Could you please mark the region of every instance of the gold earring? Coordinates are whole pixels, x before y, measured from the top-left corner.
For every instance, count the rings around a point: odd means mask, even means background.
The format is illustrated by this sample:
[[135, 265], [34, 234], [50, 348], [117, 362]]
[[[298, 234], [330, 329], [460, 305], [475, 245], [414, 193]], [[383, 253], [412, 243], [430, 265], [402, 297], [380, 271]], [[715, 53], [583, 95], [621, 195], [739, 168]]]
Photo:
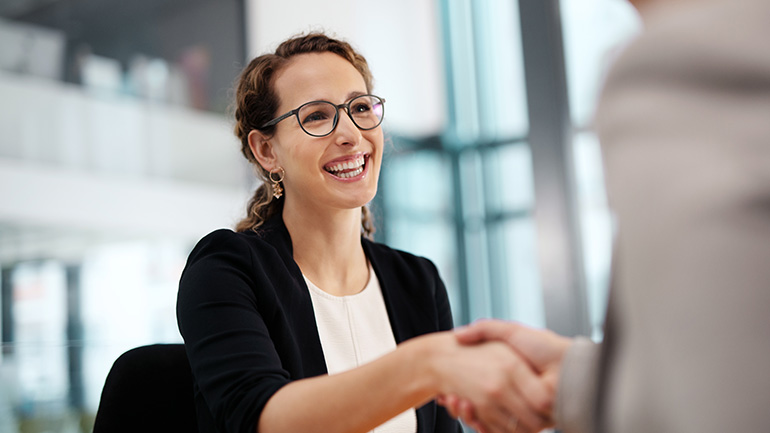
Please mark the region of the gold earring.
[[[270, 171], [269, 175], [269, 179], [272, 183], [273, 194], [274, 198], [278, 199], [282, 197], [283, 193], [283, 189], [280, 183], [284, 180], [285, 172], [281, 166], [276, 170]], [[279, 174], [280, 178], [274, 178], [274, 174]]]

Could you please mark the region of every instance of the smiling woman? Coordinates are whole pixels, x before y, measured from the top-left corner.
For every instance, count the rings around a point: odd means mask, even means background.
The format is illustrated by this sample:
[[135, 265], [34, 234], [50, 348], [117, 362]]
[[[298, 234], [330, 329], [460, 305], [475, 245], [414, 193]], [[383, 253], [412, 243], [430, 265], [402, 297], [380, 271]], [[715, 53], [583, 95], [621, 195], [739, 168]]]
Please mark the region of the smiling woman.
[[[177, 316], [194, 376], [199, 423], [202, 432], [441, 432], [460, 432], [460, 425], [432, 400], [445, 393], [465, 396], [503, 426], [512, 424], [507, 406], [526, 406], [547, 414], [551, 395], [515, 353], [500, 343], [461, 347], [450, 332], [452, 319], [445, 288], [433, 262], [368, 240], [372, 230], [366, 222], [366, 205], [375, 196], [382, 161], [384, 100], [372, 94], [372, 78], [365, 59], [344, 42], [316, 33], [287, 40], [273, 53], [255, 58], [243, 72], [237, 89], [236, 130], [244, 154], [264, 181], [248, 205], [248, 215], [234, 231], [218, 230], [201, 240], [191, 254], [180, 282]], [[516, 376], [530, 384], [527, 401], [515, 400], [511, 379]], [[544, 418], [515, 420], [521, 431], [540, 429], [548, 423]], [[500, 404], [481, 404], [492, 399]]]
[[[318, 215], [343, 210], [352, 215], [359, 211], [348, 212], [353, 208], [360, 208], [370, 201], [376, 193], [384, 140], [380, 124], [383, 118], [373, 115], [372, 106], [382, 107], [380, 98], [368, 95], [370, 89], [359, 70], [343, 57], [331, 52], [316, 52], [294, 55], [274, 77], [274, 85], [279, 100], [277, 113], [296, 113], [296, 122], [292, 117], [267, 122], [261, 130], [251, 130], [247, 136], [250, 151], [260, 166], [269, 172], [282, 168], [287, 172], [283, 183], [286, 191], [284, 220], [288, 227], [297, 222], [305, 228], [314, 222], [326, 220]], [[361, 172], [352, 177], [349, 166], [362, 159], [365, 163], [356, 167]], [[306, 215], [313, 215], [312, 221], [293, 221]], [[328, 169], [337, 166], [346, 170], [338, 174]], [[340, 116], [340, 110], [348, 114]]]

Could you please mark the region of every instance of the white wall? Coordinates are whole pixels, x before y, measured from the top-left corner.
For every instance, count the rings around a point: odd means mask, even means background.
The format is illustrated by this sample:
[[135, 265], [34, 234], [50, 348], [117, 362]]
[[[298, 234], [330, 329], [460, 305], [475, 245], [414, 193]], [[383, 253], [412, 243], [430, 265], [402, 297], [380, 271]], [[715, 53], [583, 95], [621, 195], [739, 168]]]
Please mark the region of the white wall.
[[320, 2], [309, 0], [247, 0], [247, 50], [251, 58], [272, 50], [283, 40], [293, 35], [314, 30], [322, 30], [333, 36], [347, 40], [367, 58], [375, 78], [375, 93], [387, 99], [386, 118], [386, 130], [403, 135], [418, 136], [437, 134], [442, 130], [446, 118], [444, 77], [439, 14], [436, 2], [429, 0], [397, 0], [381, 1], [359, 0], [336, 0], [332, 2]]

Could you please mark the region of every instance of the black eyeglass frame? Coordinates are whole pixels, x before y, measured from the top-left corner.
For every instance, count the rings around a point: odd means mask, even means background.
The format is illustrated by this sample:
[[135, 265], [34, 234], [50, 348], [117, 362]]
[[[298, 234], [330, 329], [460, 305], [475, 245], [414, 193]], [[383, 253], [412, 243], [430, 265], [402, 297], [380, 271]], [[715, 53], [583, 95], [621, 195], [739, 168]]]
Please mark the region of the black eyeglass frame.
[[[291, 116], [295, 116], [299, 125], [304, 132], [309, 135], [315, 137], [324, 137], [332, 134], [335, 130], [339, 122], [339, 109], [344, 108], [346, 113], [356, 127], [360, 130], [366, 131], [374, 129], [381, 125], [384, 118], [384, 111], [385, 99], [372, 94], [365, 94], [356, 96], [345, 103], [339, 104], [335, 104], [329, 101], [321, 100], [310, 101], [302, 104], [297, 108], [273, 119], [264, 124], [260, 129], [262, 129], [273, 126]], [[305, 106], [318, 103], [326, 103], [336, 107], [332, 128], [328, 133], [319, 135], [311, 133], [305, 129], [299, 116], [299, 111]], [[382, 116], [376, 125], [368, 128], [364, 128], [359, 125], [350, 113], [350, 106], [352, 102], [363, 97], [373, 97], [378, 99], [382, 104]]]

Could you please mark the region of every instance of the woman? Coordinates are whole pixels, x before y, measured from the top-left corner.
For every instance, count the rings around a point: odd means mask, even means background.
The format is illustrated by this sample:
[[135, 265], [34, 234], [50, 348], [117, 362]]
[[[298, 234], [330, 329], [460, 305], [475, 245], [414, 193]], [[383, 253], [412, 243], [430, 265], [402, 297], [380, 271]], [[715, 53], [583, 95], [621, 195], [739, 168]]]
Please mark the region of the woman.
[[346, 43], [316, 33], [284, 41], [274, 53], [255, 58], [242, 73], [237, 89], [236, 130], [244, 154], [265, 181], [250, 200], [248, 216], [238, 224], [236, 231], [219, 230], [202, 239], [192, 252], [180, 282], [177, 316], [195, 379], [199, 424], [203, 432], [416, 432], [459, 432], [459, 424], [432, 401], [439, 395], [452, 393], [480, 399], [489, 397], [476, 389], [491, 383], [505, 386], [507, 372], [516, 364], [517, 357], [500, 342], [462, 348], [449, 333], [433, 333], [453, 327], [445, 288], [432, 262], [367, 240], [372, 231], [366, 204], [375, 196], [382, 157], [384, 100], [371, 94], [372, 78], [365, 60]]

